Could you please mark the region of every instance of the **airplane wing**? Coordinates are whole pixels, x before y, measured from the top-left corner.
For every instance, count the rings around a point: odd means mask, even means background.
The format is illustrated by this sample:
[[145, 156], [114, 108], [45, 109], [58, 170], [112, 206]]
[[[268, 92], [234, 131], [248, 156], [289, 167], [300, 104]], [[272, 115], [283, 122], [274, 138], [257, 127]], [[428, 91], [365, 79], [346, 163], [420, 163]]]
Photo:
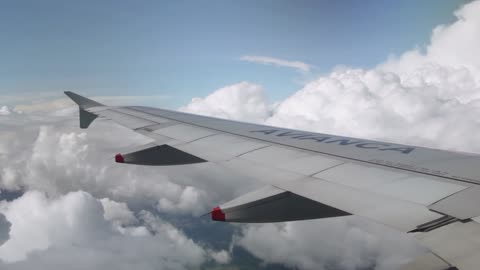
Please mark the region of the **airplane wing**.
[[186, 165], [207, 162], [212, 162], [263, 182], [265, 187], [247, 194], [214, 208], [211, 213], [212, 220], [231, 222], [274, 222], [356, 215], [412, 235], [431, 251], [427, 254], [418, 258], [403, 269], [442, 270], [476, 270], [480, 264], [480, 203], [480, 155], [452, 152], [412, 146], [301, 131], [202, 116], [162, 109], [135, 106], [113, 107], [104, 105], [71, 92], [64, 93], [80, 106], [80, 128], [86, 128], [98, 117], [108, 119], [153, 139], [153, 143], [145, 146], [136, 151], [116, 155], [115, 161], [121, 163], [157, 166]]

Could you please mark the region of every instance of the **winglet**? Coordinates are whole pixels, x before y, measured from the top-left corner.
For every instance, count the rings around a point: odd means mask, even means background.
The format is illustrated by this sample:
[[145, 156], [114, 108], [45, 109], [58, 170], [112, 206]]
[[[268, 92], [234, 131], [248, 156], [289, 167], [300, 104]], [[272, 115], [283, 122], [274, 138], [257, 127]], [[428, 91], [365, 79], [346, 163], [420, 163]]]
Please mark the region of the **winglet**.
[[97, 106], [104, 106], [104, 105], [93, 100], [86, 98], [75, 93], [70, 91], [65, 91], [64, 93], [71, 99], [76, 103], [78, 104], [81, 109], [84, 109]]
[[97, 115], [86, 110], [87, 109], [92, 107], [101, 106], [105, 106], [102, 104], [97, 102], [79, 95], [70, 91], [65, 91], [64, 93], [76, 103], [77, 103], [79, 107], [80, 119], [80, 128], [85, 129], [97, 118]]

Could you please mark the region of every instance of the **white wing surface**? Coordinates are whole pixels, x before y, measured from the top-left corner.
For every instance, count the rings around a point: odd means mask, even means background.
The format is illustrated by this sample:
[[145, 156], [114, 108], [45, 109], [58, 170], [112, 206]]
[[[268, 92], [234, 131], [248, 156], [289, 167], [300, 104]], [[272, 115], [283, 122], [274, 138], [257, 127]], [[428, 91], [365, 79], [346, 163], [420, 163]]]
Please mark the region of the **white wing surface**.
[[135, 152], [116, 155], [116, 162], [155, 166], [182, 165], [206, 162], [212, 162], [263, 182], [265, 187], [214, 208], [211, 213], [212, 219], [220, 221], [241, 222], [273, 222], [356, 215], [413, 235], [432, 251], [408, 265], [405, 269], [440, 270], [450, 269], [477, 270], [480, 260], [477, 255], [480, 249], [480, 156], [432, 149], [294, 130], [220, 119], [161, 109], [134, 106], [120, 107], [106, 106], [71, 92], [65, 93], [78, 104], [80, 109], [80, 127], [87, 128], [96, 117], [108, 119], [153, 139], [153, 143]]

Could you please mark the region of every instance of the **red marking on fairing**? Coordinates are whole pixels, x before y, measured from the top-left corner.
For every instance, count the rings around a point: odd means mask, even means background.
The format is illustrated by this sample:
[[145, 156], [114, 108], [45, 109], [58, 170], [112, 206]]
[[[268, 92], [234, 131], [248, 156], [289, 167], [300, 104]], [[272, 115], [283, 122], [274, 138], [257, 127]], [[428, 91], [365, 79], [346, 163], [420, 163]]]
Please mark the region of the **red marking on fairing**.
[[221, 207], [214, 207], [211, 212], [211, 216], [212, 220], [219, 221], [225, 221], [225, 212], [224, 214], [220, 208]]
[[124, 162], [124, 158], [121, 154], [117, 154], [116, 156], [115, 154], [115, 161], [118, 163], [124, 163], [125, 161]]

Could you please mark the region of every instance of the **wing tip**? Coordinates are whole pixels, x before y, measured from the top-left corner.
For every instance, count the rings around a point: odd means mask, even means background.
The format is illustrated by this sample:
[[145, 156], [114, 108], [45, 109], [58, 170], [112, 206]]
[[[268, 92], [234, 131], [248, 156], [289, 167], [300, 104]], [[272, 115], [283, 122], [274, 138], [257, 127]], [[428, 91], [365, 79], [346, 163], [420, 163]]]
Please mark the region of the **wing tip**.
[[64, 94], [67, 96], [77, 104], [81, 109], [88, 108], [98, 106], [104, 106], [104, 105], [100, 103], [77, 94], [71, 91], [64, 91]]
[[104, 106], [104, 105], [93, 100], [89, 99], [70, 91], [64, 91], [64, 94], [67, 96], [79, 106], [80, 115], [79, 116], [80, 124], [80, 128], [84, 129], [88, 128], [91, 123], [97, 118], [97, 115], [86, 110], [87, 109], [93, 107], [100, 106]]

